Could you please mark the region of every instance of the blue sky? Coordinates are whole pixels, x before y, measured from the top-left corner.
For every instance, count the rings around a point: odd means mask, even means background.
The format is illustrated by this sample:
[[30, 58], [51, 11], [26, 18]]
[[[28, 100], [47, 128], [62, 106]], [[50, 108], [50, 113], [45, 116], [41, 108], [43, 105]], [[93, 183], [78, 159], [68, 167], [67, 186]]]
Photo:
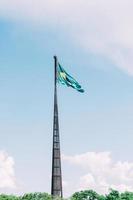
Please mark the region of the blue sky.
[[[51, 7], [49, 2], [36, 1], [32, 11], [31, 6], [33, 2], [20, 1], [20, 5], [15, 0], [11, 3], [7, 0], [0, 3], [1, 8], [0, 23], [0, 89], [1, 93], [0, 104], [0, 158], [1, 166], [5, 166], [0, 173], [1, 179], [8, 180], [0, 184], [0, 191], [10, 193], [20, 193], [35, 191], [50, 191], [51, 156], [52, 134], [53, 106], [54, 62], [53, 55], [57, 54], [59, 61], [63, 67], [79, 81], [85, 90], [85, 94], [81, 94], [72, 89], [59, 85], [58, 90], [61, 143], [63, 158], [63, 177], [65, 194], [67, 195], [76, 190], [86, 188], [92, 188], [100, 192], [105, 193], [110, 186], [122, 190], [133, 190], [131, 177], [133, 176], [132, 143], [133, 137], [132, 133], [133, 127], [132, 123], [133, 117], [133, 71], [132, 50], [133, 52], [132, 37], [129, 44], [131, 29], [121, 33], [129, 16], [127, 16], [124, 23], [120, 13], [116, 21], [113, 15], [117, 16], [117, 4], [109, 2], [101, 1], [98, 6], [96, 0], [93, 6], [89, 2], [78, 0], [77, 7], [73, 16], [68, 16], [68, 11], [71, 12], [75, 4], [70, 2], [56, 0], [56, 4], [60, 7]], [[130, 7], [131, 1], [127, 3], [124, 0], [120, 8], [121, 13], [125, 9]], [[83, 170], [81, 162], [77, 162], [77, 158], [82, 161], [82, 156], [86, 157], [84, 165], [88, 168]], [[99, 175], [95, 167], [92, 170], [90, 162], [96, 166], [102, 166]], [[112, 173], [109, 180], [107, 170], [102, 172], [103, 168], [113, 172]], [[10, 172], [6, 174], [6, 168], [9, 163], [8, 168]], [[117, 175], [117, 180], [113, 180], [115, 172]], [[87, 11], [92, 8], [90, 15]], [[40, 13], [44, 8], [44, 14]], [[102, 161], [101, 165], [99, 163], [99, 159]], [[103, 18], [106, 19], [103, 25]], [[97, 21], [95, 14], [97, 11]], [[94, 18], [90, 22], [90, 17]], [[109, 26], [112, 34], [108, 29]]]

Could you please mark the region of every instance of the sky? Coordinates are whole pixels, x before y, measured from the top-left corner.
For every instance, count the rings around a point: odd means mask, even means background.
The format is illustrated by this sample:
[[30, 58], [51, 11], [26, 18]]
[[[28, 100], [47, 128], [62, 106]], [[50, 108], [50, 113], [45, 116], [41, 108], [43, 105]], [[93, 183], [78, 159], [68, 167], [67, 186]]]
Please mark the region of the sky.
[[132, 143], [133, 139], [133, 45], [133, 24], [132, 26], [133, 15], [132, 10], [133, 4], [132, 0], [72, 0], [30, 0], [1, 0], [0, 3], [0, 115], [0, 193], [23, 194], [27, 192], [50, 192], [51, 176], [52, 125], [53, 121], [53, 100], [54, 78], [54, 61], [53, 56], [57, 55], [59, 61], [66, 71], [73, 76], [82, 86], [85, 90], [84, 94], [79, 93], [71, 88], [60, 85], [58, 87], [58, 95], [61, 143], [62, 158], [63, 188], [65, 196], [69, 196], [76, 191], [86, 189], [93, 189], [100, 193], [104, 194], [108, 192], [109, 188], [113, 188], [122, 191], [128, 190], [133, 192], [133, 156], [132, 158], [133, 147]]

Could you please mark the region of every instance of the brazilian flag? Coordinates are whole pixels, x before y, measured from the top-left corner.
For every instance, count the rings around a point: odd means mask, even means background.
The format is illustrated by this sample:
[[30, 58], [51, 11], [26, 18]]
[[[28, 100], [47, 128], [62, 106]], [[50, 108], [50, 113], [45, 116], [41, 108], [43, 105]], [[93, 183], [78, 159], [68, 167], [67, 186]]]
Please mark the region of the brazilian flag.
[[79, 83], [71, 76], [66, 72], [62, 66], [58, 63], [57, 72], [57, 80], [58, 82], [63, 84], [64, 85], [69, 86], [67, 87], [71, 87], [75, 89], [79, 92], [83, 93], [84, 91]]

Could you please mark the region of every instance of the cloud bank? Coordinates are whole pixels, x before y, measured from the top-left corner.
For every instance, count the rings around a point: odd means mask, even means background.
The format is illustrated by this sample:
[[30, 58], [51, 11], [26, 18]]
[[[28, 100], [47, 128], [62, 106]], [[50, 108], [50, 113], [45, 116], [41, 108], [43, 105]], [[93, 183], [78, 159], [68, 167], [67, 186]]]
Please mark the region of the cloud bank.
[[15, 189], [16, 187], [16, 183], [14, 169], [14, 162], [13, 158], [6, 153], [7, 152], [1, 151], [0, 152], [0, 189]]
[[81, 170], [84, 174], [83, 176], [79, 176], [78, 185], [76, 181], [75, 184], [78, 190], [89, 189], [93, 189], [98, 192], [102, 194], [108, 193], [110, 187], [111, 188], [116, 189], [120, 191], [133, 191], [133, 162], [127, 162], [117, 161], [117, 162], [112, 159], [111, 154], [110, 152], [97, 152], [99, 153], [93, 152], [86, 152], [88, 153], [72, 156], [67, 156], [63, 155], [63, 160], [74, 166], [75, 171], [76, 170], [76, 166], [80, 168], [80, 172]]
[[133, 24], [132, 26], [133, 14], [132, 10], [133, 4], [133, 0], [92, 0], [94, 1], [88, 0], [47, 0], [0, 0], [0, 17], [12, 20], [18, 21], [22, 21], [25, 23], [31, 23], [35, 25], [44, 26], [51, 26], [57, 30], [64, 31], [70, 35], [72, 39], [76, 41], [79, 46], [85, 49], [89, 52], [93, 52], [94, 54], [98, 54], [107, 58], [115, 65], [129, 74], [133, 76]]

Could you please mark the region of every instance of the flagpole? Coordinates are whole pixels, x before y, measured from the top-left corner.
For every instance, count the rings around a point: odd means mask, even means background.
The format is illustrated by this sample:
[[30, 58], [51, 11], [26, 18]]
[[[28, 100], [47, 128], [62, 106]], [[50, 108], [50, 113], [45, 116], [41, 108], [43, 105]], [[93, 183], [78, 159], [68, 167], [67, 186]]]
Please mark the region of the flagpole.
[[57, 69], [58, 61], [57, 56], [54, 56], [54, 69], [55, 67], [54, 72], [55, 70], [54, 78], [55, 76], [54, 80], [55, 78], [54, 82], [54, 86], [55, 92], [54, 90], [55, 93], [53, 94], [57, 95]]
[[57, 73], [58, 61], [57, 56], [54, 56], [54, 112], [53, 129], [53, 140], [52, 157], [52, 177], [51, 190], [51, 194], [54, 198], [55, 197], [57, 196], [62, 198], [63, 197], [62, 186], [62, 180], [61, 163], [60, 145], [59, 127], [58, 110], [57, 93]]

